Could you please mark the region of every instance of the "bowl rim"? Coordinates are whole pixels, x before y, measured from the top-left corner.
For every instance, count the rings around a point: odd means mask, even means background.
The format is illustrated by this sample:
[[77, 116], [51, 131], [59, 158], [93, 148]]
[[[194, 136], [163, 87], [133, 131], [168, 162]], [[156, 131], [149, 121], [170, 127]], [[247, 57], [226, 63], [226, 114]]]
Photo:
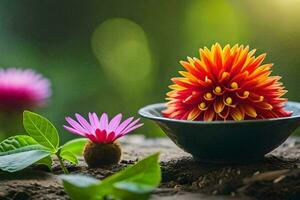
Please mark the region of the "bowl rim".
[[[264, 119], [257, 119], [249, 120], [235, 121], [231, 120], [225, 121], [208, 121], [210, 122], [204, 121], [199, 121], [183, 120], [173, 119], [165, 117], [156, 116], [150, 113], [149, 111], [153, 110], [156, 108], [161, 107], [165, 107], [166, 103], [153, 103], [155, 104], [150, 104], [143, 107], [138, 111], [139, 115], [140, 115], [144, 118], [145, 118], [157, 121], [161, 121], [172, 122], [190, 124], [235, 124], [262, 123], [279, 121], [283, 121], [295, 119], [299, 119], [300, 121], [300, 114], [294, 115], [287, 117], [274, 118]], [[288, 104], [299, 108], [300, 110], [300, 102], [293, 101], [289, 101], [285, 104]]]

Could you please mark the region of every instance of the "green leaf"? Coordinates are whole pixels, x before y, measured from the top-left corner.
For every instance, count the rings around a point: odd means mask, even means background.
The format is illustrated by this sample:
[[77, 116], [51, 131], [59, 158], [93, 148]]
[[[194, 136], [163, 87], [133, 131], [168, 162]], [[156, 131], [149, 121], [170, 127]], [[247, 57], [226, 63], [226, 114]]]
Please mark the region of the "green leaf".
[[106, 179], [101, 183], [104, 184], [115, 184], [113, 183], [124, 181], [124, 180], [137, 183], [148, 185], [152, 185], [154, 187], [158, 186], [161, 180], [161, 171], [160, 166], [158, 161], [159, 157], [159, 153], [156, 153], [142, 160], [136, 164], [132, 166], [128, 167], [122, 171], [111, 176]]
[[61, 152], [66, 151], [68, 151], [72, 153], [77, 156], [82, 156], [83, 150], [85, 145], [88, 141], [88, 139], [84, 138], [77, 138], [79, 139], [75, 139], [68, 142], [64, 144], [61, 148]]
[[[115, 188], [108, 194], [112, 194], [110, 195], [103, 196], [106, 197], [111, 197], [111, 199], [131, 200], [135, 199], [142, 200], [148, 200], [151, 194], [152, 193], [150, 193], [153, 189], [151, 191], [147, 192], [146, 192], [143, 190], [136, 192], [132, 191], [132, 192], [128, 190], [124, 190]], [[142, 189], [142, 187], [138, 186], [140, 184], [132, 184], [137, 186], [133, 186], [136, 188], [140, 187]], [[133, 185], [129, 186], [132, 187], [132, 186]], [[103, 198], [105, 199], [107, 198]]]
[[73, 164], [78, 164], [78, 160], [77, 158], [72, 152], [68, 151], [64, 150], [66, 151], [61, 151], [60, 154], [61, 158], [63, 158], [63, 159], [68, 161], [72, 163]]
[[13, 172], [21, 170], [43, 159], [51, 154], [45, 147], [39, 144], [31, 137], [27, 135], [18, 135], [9, 138], [5, 140], [0, 143], [0, 169], [4, 171]]
[[95, 195], [97, 192], [100, 181], [91, 177], [80, 175], [61, 175], [60, 177], [63, 181], [63, 185], [69, 196], [74, 200], [83, 200], [81, 199], [88, 200], [95, 199]]
[[50, 155], [40, 160], [35, 163], [37, 165], [44, 165], [48, 167], [50, 171], [52, 168], [52, 161], [53, 163], [51, 156]]
[[85, 177], [71, 175], [63, 176], [63, 181], [65, 189], [72, 199], [77, 200], [83, 199], [88, 200], [103, 199], [108, 196], [113, 197], [119, 199], [127, 200], [134, 199], [148, 199], [150, 192], [158, 186], [161, 180], [161, 172], [159, 164], [158, 159], [159, 154], [154, 154], [127, 168], [107, 178], [100, 182], [95, 179], [91, 180], [89, 179], [85, 180]]
[[153, 190], [153, 186], [145, 184], [138, 183], [134, 182], [126, 181], [121, 181], [123, 182], [118, 182], [114, 184], [114, 187], [118, 189], [125, 190], [129, 192], [138, 193], [144, 193], [151, 192]]
[[67, 182], [69, 183], [83, 188], [87, 187], [100, 183], [100, 181], [92, 177], [82, 175], [78, 174], [74, 174], [76, 175], [62, 175], [58, 176], [65, 182]]
[[136, 198], [137, 199], [148, 199], [148, 194], [158, 186], [161, 180], [161, 171], [159, 163], [159, 153], [156, 153], [142, 160], [136, 164], [132, 166], [128, 167], [122, 171], [111, 176], [102, 181], [101, 186], [110, 187], [108, 186], [113, 185], [113, 187], [109, 192], [109, 194], [113, 194], [114, 197], [123, 199], [124, 200], [128, 200]]
[[78, 160], [76, 156], [82, 156], [82, 153], [85, 145], [88, 141], [88, 139], [84, 138], [78, 138], [80, 139], [75, 139], [68, 142], [63, 145], [60, 150], [60, 155], [63, 159], [67, 160], [72, 163], [74, 164], [78, 164]]
[[0, 143], [0, 156], [12, 154], [16, 153], [21, 152], [32, 150], [39, 150], [43, 149], [46, 150], [46, 148], [39, 144], [31, 137], [27, 135], [16, 135], [18, 136], [13, 136], [8, 138], [4, 140]]
[[13, 172], [15, 172], [23, 169], [29, 166], [46, 157], [50, 155], [51, 153], [44, 150], [30, 150], [28, 151], [27, 151], [0, 156], [0, 169], [4, 171]]
[[46, 147], [53, 152], [57, 152], [59, 144], [59, 136], [57, 130], [49, 120], [35, 113], [27, 111], [24, 111], [23, 116], [23, 123], [24, 127], [28, 134], [32, 137], [40, 144]]

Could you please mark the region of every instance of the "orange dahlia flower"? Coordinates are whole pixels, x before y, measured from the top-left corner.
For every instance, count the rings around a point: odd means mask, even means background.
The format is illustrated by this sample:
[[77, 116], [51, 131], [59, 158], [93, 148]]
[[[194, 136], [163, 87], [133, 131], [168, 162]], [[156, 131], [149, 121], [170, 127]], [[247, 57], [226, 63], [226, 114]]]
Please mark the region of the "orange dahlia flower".
[[215, 120], [235, 120], [237, 121], [251, 119], [261, 119], [291, 116], [291, 112], [285, 111], [284, 106], [287, 99], [282, 97], [287, 91], [279, 80], [281, 76], [270, 76], [272, 64], [262, 64], [266, 54], [264, 54], [254, 57], [255, 49], [250, 51], [248, 46], [238, 45], [231, 47], [227, 45], [223, 48], [217, 43], [210, 48], [199, 49], [200, 59], [187, 57], [188, 61], [180, 61], [181, 65], [187, 70], [178, 72], [183, 76], [170, 79], [175, 83], [168, 87], [173, 90], [167, 93], [167, 108], [161, 112], [165, 117], [184, 120], [212, 121]]

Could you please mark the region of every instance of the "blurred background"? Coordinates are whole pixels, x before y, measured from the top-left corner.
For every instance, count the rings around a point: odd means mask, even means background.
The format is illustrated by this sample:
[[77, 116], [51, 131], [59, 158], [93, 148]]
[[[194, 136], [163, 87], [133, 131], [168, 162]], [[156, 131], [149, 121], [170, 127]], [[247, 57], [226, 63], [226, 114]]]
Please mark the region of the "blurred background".
[[[300, 69], [299, 49], [300, 45], [300, 0], [247, 0], [243, 1], [233, 0], [188, 0], [184, 1], [168, 0], [133, 0], [129, 1], [121, 0], [89, 0], [85, 1], [73, 0], [28, 0], [24, 1], [12, 0], [2, 0], [0, 4], [0, 67], [9, 67], [32, 68], [48, 77], [52, 82], [53, 95], [47, 107], [37, 111], [52, 120], [59, 129], [64, 142], [74, 136], [61, 129], [66, 115], [72, 115], [77, 112], [83, 114], [93, 110], [99, 113], [108, 112], [111, 116], [121, 112], [127, 117], [133, 115], [137, 116], [138, 109], [147, 104], [158, 102], [163, 102], [170, 83], [170, 78], [177, 75], [177, 71], [181, 69], [179, 62], [189, 56], [198, 56], [198, 48], [211, 45], [216, 42], [220, 42], [223, 46], [228, 43], [232, 45], [236, 43], [243, 44], [249, 44], [251, 48], [258, 48], [257, 53], [268, 53], [266, 61], [274, 63], [273, 73], [281, 75], [284, 83], [289, 92], [286, 96], [291, 100], [300, 100], [300, 95], [298, 84]], [[145, 120], [145, 126], [136, 132], [150, 136], [162, 136], [161, 131], [152, 123]]]

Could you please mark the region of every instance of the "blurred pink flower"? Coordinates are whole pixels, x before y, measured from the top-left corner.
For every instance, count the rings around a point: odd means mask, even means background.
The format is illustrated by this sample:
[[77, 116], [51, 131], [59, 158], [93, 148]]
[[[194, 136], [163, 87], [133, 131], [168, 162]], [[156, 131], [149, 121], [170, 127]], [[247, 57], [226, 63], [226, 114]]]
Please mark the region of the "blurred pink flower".
[[66, 117], [66, 121], [73, 127], [65, 126], [63, 127], [72, 133], [85, 137], [96, 143], [112, 143], [117, 139], [142, 126], [144, 124], [138, 124], [139, 118], [133, 121], [133, 116], [127, 119], [121, 123], [122, 115], [121, 113], [115, 116], [110, 122], [106, 113], [103, 113], [100, 119], [98, 117], [96, 113], [89, 113], [89, 122], [83, 118], [80, 114], [75, 114], [76, 118], [78, 122], [77, 122], [70, 117]]
[[49, 80], [45, 78], [41, 75], [30, 69], [23, 69], [10, 68], [6, 69], [0, 69], [0, 110], [15, 111], [31, 108], [38, 107], [45, 105], [47, 98], [51, 96], [51, 91], [50, 84]]

